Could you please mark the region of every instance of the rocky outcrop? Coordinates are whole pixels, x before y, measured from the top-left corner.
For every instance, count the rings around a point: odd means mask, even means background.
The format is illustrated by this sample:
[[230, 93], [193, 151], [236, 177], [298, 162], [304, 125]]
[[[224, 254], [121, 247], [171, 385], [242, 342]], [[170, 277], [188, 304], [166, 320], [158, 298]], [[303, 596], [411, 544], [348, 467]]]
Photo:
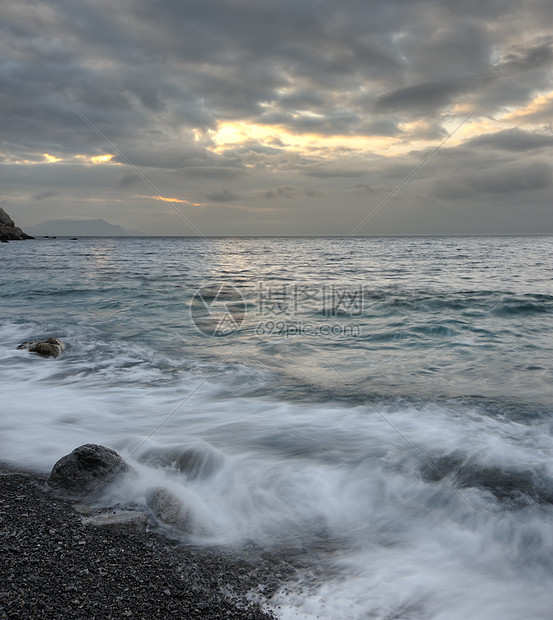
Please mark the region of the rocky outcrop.
[[9, 215], [0, 207], [0, 242], [4, 242], [14, 240], [19, 240], [32, 239], [35, 238], [23, 232], [21, 228], [17, 227]]
[[27, 341], [18, 346], [17, 349], [26, 349], [32, 352], [34, 352], [44, 357], [57, 357], [65, 350], [65, 346], [63, 342], [56, 338], [49, 338], [41, 341]]
[[130, 468], [120, 456], [112, 449], [96, 444], [86, 444], [77, 448], [56, 462], [50, 474], [49, 485], [54, 489], [70, 496], [83, 498], [100, 490], [104, 486], [112, 483], [122, 475], [130, 472]]

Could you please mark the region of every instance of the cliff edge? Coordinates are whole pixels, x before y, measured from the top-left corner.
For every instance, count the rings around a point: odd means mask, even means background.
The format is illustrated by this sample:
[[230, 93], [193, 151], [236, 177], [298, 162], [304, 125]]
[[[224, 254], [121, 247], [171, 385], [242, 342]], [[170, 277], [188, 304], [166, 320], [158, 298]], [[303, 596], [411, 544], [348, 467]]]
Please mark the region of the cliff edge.
[[35, 238], [23, 232], [21, 228], [17, 227], [9, 215], [0, 206], [0, 242], [5, 242], [13, 240], [19, 240], [32, 239]]

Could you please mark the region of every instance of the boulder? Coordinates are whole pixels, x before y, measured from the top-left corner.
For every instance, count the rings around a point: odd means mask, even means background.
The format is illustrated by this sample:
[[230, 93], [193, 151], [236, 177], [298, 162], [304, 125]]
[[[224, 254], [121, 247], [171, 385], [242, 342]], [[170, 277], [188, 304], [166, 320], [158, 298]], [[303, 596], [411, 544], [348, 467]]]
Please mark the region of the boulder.
[[146, 492], [146, 503], [156, 518], [163, 523], [184, 532], [189, 532], [193, 529], [191, 515], [179, 499], [169, 491], [162, 487], [151, 487]]
[[44, 357], [58, 357], [65, 349], [65, 345], [60, 339], [54, 338], [49, 338], [41, 341], [27, 341], [16, 347], [19, 349], [26, 349], [32, 352], [34, 352]]
[[56, 462], [50, 474], [49, 485], [56, 490], [61, 491], [74, 497], [84, 497], [97, 491], [105, 485], [110, 484], [131, 470], [118, 453], [111, 449], [100, 445], [92, 444], [87, 444], [79, 447]]
[[182, 533], [189, 535], [195, 535], [205, 537], [210, 537], [214, 533], [209, 524], [209, 515], [201, 507], [198, 503], [198, 499], [192, 496], [188, 497], [187, 503], [185, 503], [165, 487], [152, 487], [146, 490], [146, 502], [156, 520], [162, 525], [167, 526]]
[[21, 230], [21, 228], [17, 227], [9, 215], [0, 207], [0, 241], [5, 242], [3, 241], [18, 240], [32, 239], [35, 237], [28, 235]]

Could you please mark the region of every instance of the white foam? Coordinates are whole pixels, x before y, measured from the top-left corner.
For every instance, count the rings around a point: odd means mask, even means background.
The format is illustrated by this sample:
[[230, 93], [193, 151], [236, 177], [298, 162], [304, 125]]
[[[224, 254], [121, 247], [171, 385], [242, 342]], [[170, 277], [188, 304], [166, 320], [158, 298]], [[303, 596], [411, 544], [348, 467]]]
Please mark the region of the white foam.
[[[544, 428], [495, 419], [473, 407], [427, 405], [419, 407], [378, 407], [402, 436], [369, 407], [291, 403], [243, 396], [236, 381], [222, 384], [211, 379], [194, 391], [208, 377], [204, 369], [175, 364], [175, 378], [153, 389], [160, 368], [132, 365], [133, 381], [106, 381], [104, 390], [98, 390], [99, 374], [76, 381], [71, 371], [82, 372], [70, 355], [54, 360], [29, 359], [29, 353], [0, 348], [0, 358], [10, 361], [3, 366], [1, 431], [3, 460], [48, 472], [56, 460], [82, 443], [96, 442], [113, 447], [130, 460], [137, 474], [113, 489], [106, 501], [145, 505], [147, 488], [163, 485], [176, 495], [206, 528], [195, 537], [196, 543], [237, 545], [252, 540], [263, 546], [280, 545], [298, 550], [325, 541], [329, 554], [319, 553], [313, 568], [315, 575], [302, 574], [267, 603], [282, 618], [352, 618], [513, 619], [550, 617], [553, 601], [550, 559], [553, 555], [552, 510], [550, 505], [511, 510], [486, 488], [475, 486], [454, 491], [446, 482], [430, 482], [421, 475], [421, 455], [455, 455], [469, 465], [553, 474], [550, 459], [553, 441]], [[178, 467], [178, 458], [192, 449], [216, 461], [213, 468], [192, 476]], [[125, 351], [126, 360], [134, 361], [132, 351]], [[123, 361], [117, 357], [112, 369]]]

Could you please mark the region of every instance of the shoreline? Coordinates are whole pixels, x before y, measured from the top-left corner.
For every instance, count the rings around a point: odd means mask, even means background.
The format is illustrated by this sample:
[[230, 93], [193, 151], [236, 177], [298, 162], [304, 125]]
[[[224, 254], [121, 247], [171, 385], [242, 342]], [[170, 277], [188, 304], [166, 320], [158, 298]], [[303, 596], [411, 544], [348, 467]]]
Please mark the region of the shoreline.
[[280, 585], [273, 573], [281, 577], [292, 568], [284, 559], [267, 552], [256, 554], [189, 547], [165, 537], [156, 531], [142, 531], [132, 526], [84, 526], [72, 503], [49, 494], [45, 475], [0, 463], [0, 550], [4, 585], [0, 592], [0, 617], [5, 618], [163, 618], [170, 617], [268, 620], [275, 617], [247, 598], [247, 594], [257, 590], [269, 597]]

